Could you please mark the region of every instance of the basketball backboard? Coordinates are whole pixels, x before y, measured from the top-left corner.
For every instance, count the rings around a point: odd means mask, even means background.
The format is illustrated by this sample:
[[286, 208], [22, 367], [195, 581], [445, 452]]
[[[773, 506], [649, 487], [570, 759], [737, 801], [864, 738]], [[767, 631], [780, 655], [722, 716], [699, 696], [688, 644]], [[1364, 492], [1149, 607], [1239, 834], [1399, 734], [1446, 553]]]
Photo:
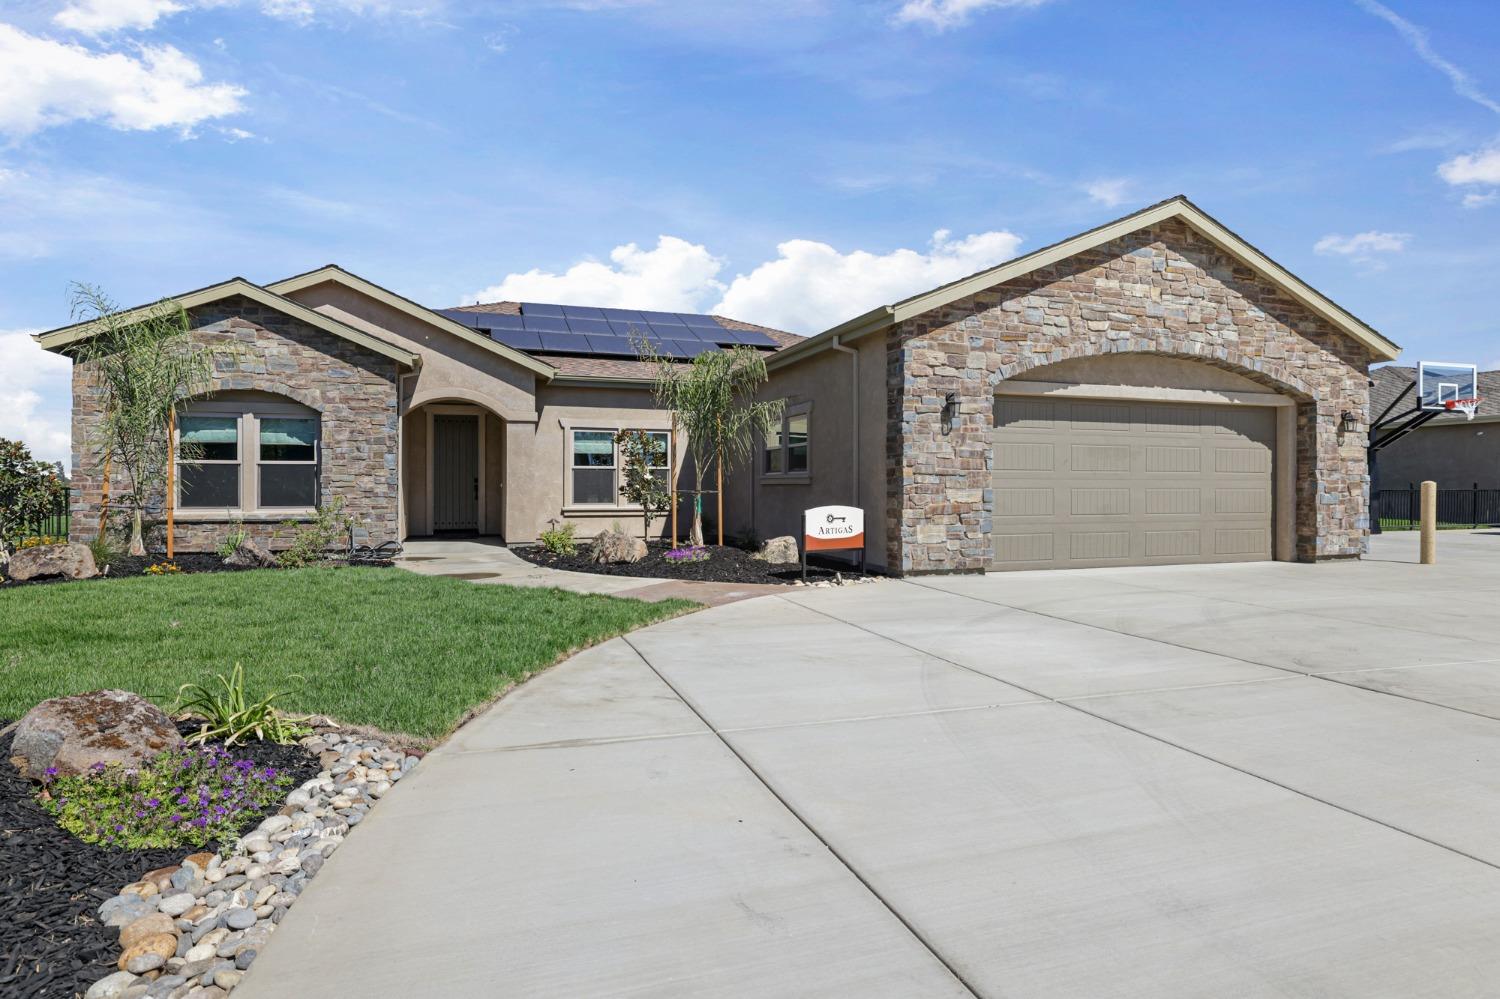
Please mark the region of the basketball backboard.
[[1456, 399], [1465, 401], [1478, 398], [1477, 366], [1472, 364], [1422, 361], [1419, 365], [1417, 387], [1419, 395], [1419, 405], [1422, 410], [1451, 410]]

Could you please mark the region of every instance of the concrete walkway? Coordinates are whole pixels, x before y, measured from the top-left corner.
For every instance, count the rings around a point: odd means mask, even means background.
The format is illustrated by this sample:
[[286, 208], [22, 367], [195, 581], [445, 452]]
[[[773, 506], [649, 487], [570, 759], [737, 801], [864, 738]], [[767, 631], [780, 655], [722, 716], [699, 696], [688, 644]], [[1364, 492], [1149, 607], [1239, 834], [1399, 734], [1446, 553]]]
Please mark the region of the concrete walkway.
[[417, 540], [404, 543], [405, 553], [395, 561], [401, 567], [420, 574], [460, 578], [478, 583], [559, 588], [575, 592], [602, 594], [639, 599], [651, 602], [676, 598], [688, 599], [711, 606], [778, 592], [785, 588], [778, 585], [721, 583], [604, 575], [557, 570], [528, 562], [497, 541], [489, 539], [464, 539], [460, 540]]
[[1270, 563], [930, 578], [842, 590], [795, 590], [675, 619], [593, 649], [529, 683], [439, 748], [374, 811], [296, 906], [237, 994], [242, 999], [303, 995], [383, 997], [824, 996], [1142, 997], [1494, 996], [1500, 972], [1500, 533], [1444, 534], [1440, 568], [1414, 566], [1415, 537], [1386, 535], [1367, 562], [1309, 566]]

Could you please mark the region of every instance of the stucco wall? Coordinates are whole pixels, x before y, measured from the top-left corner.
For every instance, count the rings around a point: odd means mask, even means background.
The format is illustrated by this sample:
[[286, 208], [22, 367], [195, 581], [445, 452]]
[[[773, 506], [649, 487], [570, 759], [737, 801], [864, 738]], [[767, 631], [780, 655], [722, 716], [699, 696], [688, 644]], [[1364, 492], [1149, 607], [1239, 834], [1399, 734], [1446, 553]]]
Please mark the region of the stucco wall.
[[[346, 510], [360, 522], [360, 531], [380, 541], [398, 536], [396, 450], [398, 365], [390, 359], [269, 308], [236, 296], [190, 311], [194, 340], [220, 348], [212, 391], [259, 391], [291, 399], [317, 411], [321, 418], [321, 500], [326, 504], [336, 496], [344, 497]], [[96, 537], [103, 493], [103, 468], [96, 442], [100, 394], [85, 365], [75, 365], [73, 373], [73, 491], [71, 535], [79, 541]], [[224, 537], [231, 520], [184, 510], [177, 517], [175, 542], [179, 551], [212, 550]], [[245, 529], [273, 547], [283, 547], [292, 530], [283, 526], [284, 515], [246, 516]], [[120, 469], [111, 469], [111, 494], [116, 495], [129, 487]], [[118, 504], [112, 504], [112, 525], [117, 526]]]
[[1468, 489], [1477, 484], [1480, 489], [1500, 489], [1500, 423], [1465, 422], [1451, 425], [1428, 425], [1382, 449], [1379, 455], [1379, 487], [1383, 489], [1402, 489], [1428, 479], [1435, 480], [1441, 489]]
[[[988, 442], [994, 391], [1001, 381], [1071, 358], [1120, 353], [1175, 357], [1220, 367], [1296, 400], [1296, 556], [1304, 560], [1358, 556], [1368, 530], [1365, 432], [1339, 433], [1340, 414], [1346, 409], [1367, 420], [1369, 350], [1336, 330], [1297, 301], [1178, 220], [1145, 229], [907, 321], [887, 335], [887, 540], [890, 564], [901, 572], [976, 571], [990, 562], [991, 461]], [[959, 406], [951, 434], [942, 433], [940, 416], [947, 393], [954, 393]]]

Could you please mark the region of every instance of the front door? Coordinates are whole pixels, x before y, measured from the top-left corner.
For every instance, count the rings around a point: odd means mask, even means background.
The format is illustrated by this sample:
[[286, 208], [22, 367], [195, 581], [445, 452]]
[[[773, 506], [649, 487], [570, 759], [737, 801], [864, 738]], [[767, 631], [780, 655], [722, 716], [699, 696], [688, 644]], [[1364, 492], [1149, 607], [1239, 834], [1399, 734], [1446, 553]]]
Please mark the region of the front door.
[[435, 414], [433, 418], [433, 514], [435, 531], [478, 531], [479, 458], [478, 437], [478, 416]]

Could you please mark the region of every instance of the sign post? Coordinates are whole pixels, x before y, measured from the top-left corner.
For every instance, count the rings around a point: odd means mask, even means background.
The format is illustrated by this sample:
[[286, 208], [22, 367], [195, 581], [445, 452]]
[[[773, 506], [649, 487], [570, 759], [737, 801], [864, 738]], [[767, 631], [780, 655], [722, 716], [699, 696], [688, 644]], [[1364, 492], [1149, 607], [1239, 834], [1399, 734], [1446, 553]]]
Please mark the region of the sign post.
[[823, 506], [804, 511], [804, 530], [802, 558], [802, 577], [805, 582], [807, 575], [808, 553], [816, 551], [855, 550], [859, 551], [859, 566], [861, 575], [865, 575], [865, 563], [864, 514], [861, 508], [842, 506]]

